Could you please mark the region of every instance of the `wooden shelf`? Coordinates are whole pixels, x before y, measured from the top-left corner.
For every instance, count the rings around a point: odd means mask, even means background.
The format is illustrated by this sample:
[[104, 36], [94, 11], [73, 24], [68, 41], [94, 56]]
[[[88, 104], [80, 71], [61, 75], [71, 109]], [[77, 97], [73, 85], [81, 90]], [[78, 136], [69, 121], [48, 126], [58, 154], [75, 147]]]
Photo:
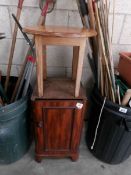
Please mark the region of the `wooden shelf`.
[[[75, 98], [74, 96], [75, 82], [75, 81], [71, 80], [73, 79], [61, 78], [48, 78], [48, 79], [44, 81], [44, 96], [42, 97], [38, 97], [38, 94], [37, 89], [36, 87], [32, 97], [32, 100], [37, 99], [76, 99], [76, 96]], [[80, 89], [80, 94], [77, 98], [77, 99], [86, 98], [85, 97], [85, 92], [83, 88], [82, 89], [82, 85]]]

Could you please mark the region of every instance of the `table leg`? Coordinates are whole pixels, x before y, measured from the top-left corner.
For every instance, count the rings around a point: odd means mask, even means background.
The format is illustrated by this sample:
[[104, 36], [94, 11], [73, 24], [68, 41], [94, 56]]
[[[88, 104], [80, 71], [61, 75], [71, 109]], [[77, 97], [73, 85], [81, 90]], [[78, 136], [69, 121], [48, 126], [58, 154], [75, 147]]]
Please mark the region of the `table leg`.
[[79, 55], [78, 61], [77, 72], [76, 80], [75, 93], [75, 97], [78, 97], [79, 95], [80, 88], [80, 84], [82, 73], [83, 64], [85, 52], [86, 44], [86, 39], [83, 39], [80, 44]]
[[38, 96], [41, 97], [43, 96], [43, 89], [44, 85], [43, 76], [43, 52], [42, 37], [40, 36], [35, 36], [36, 53], [36, 64], [37, 68], [36, 66], [37, 70], [37, 78], [38, 92]]
[[77, 70], [78, 63], [79, 51], [79, 46], [74, 46], [73, 49], [73, 55], [72, 68], [72, 80], [76, 80]]
[[43, 77], [45, 81], [47, 77], [47, 72], [46, 59], [47, 58], [46, 53], [46, 45], [43, 45]]

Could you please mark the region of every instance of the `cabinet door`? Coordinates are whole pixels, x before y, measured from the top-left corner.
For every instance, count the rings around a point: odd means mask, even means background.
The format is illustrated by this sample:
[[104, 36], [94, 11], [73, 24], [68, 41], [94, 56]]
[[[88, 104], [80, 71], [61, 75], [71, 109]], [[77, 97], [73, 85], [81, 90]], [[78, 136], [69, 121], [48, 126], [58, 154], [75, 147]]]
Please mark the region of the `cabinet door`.
[[[82, 114], [83, 110], [83, 108], [82, 101], [78, 101], [72, 100], [74, 101], [68, 100], [70, 101], [62, 100], [57, 100], [59, 101], [53, 100], [47, 100], [39, 104], [39, 108], [41, 108], [41, 122], [43, 123], [41, 131], [42, 131], [42, 135], [38, 138], [39, 142], [43, 144], [43, 150], [47, 152], [54, 151], [74, 151], [77, 149], [80, 139], [81, 131], [83, 120]], [[40, 132], [38, 128], [37, 132]]]

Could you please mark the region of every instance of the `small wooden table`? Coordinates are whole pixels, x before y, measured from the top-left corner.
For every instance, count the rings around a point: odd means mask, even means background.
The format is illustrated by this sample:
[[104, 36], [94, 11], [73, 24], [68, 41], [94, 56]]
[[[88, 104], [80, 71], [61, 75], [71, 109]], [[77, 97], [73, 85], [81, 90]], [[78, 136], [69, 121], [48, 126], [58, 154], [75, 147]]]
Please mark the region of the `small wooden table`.
[[30, 27], [24, 28], [24, 32], [31, 34], [35, 36], [36, 55], [37, 71], [37, 79], [38, 91], [38, 95], [39, 97], [43, 97], [44, 93], [44, 82], [43, 80], [46, 76], [46, 71], [43, 75], [44, 70], [46, 70], [46, 65], [42, 64], [46, 61], [43, 61], [43, 45], [60, 45], [73, 46], [73, 53], [72, 72], [72, 79], [75, 80], [75, 97], [77, 97], [79, 96], [80, 84], [82, 73], [83, 62], [85, 53], [86, 41], [86, 40], [88, 37], [92, 37], [96, 35], [96, 32], [93, 30], [89, 30], [82, 28], [66, 27], [46, 26], [39, 26], [35, 27]]
[[37, 162], [41, 162], [43, 158], [50, 157], [60, 158], [69, 157], [74, 161], [78, 160], [79, 154], [79, 149], [80, 141], [82, 133], [83, 123], [85, 111], [87, 108], [87, 101], [84, 89], [80, 86], [80, 94], [77, 98], [72, 95], [74, 90], [75, 84], [73, 81], [68, 79], [49, 78], [45, 81], [44, 96], [41, 98], [37, 96], [37, 88], [34, 92], [32, 96], [32, 107], [33, 121], [35, 137], [35, 159]]

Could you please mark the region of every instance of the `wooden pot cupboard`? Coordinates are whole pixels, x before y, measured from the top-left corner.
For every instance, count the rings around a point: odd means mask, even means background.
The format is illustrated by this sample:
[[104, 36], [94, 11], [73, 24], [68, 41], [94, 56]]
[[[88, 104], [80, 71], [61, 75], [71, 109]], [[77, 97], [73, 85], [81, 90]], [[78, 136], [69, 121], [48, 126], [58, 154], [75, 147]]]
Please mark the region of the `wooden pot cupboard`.
[[[35, 136], [35, 144], [36, 142], [35, 153], [36, 161], [40, 162], [41, 161], [43, 157], [71, 157], [73, 161], [77, 160], [79, 151], [79, 146], [81, 135], [83, 123], [84, 113], [86, 106], [86, 98], [84, 93], [85, 92], [81, 92], [81, 94], [78, 98], [74, 98], [71, 94], [73, 93], [75, 83], [72, 83], [72, 81], [59, 79], [61, 80], [59, 80], [49, 79], [45, 84], [45, 96], [42, 98], [38, 97], [34, 95], [32, 98], [33, 112], [34, 116]], [[82, 91], [82, 87], [81, 90]]]
[[[36, 54], [37, 78], [37, 86], [33, 94], [32, 99], [32, 106], [34, 122], [35, 134], [35, 155], [36, 161], [41, 162], [43, 157], [70, 157], [74, 161], [78, 160], [79, 152], [79, 147], [83, 124], [84, 114], [87, 104], [86, 96], [80, 82], [81, 80], [82, 70], [87, 38], [95, 36], [96, 34], [95, 30], [90, 30], [78, 28], [65, 27], [47, 26], [39, 26], [35, 27], [28, 27], [23, 30], [29, 34], [33, 34], [35, 38]], [[71, 78], [47, 78], [46, 67], [46, 63], [45, 56], [43, 56], [43, 46], [47, 45], [58, 45], [73, 46], [72, 76]]]

